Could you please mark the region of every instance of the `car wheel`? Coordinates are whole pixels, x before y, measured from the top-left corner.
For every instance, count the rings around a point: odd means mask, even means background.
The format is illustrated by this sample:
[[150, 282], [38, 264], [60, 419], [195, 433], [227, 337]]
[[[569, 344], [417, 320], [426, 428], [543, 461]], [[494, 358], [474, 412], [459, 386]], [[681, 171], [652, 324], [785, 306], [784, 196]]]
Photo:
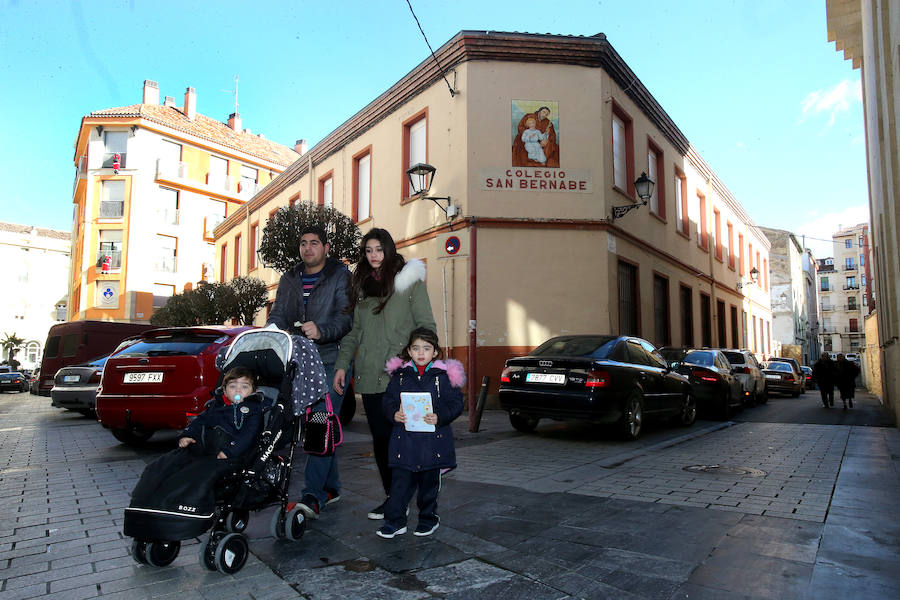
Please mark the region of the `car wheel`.
[[796, 398], [800, 396], [801, 392], [800, 391], [796, 391], [791, 394], [791, 396], [794, 398]]
[[620, 435], [627, 440], [636, 440], [640, 435], [642, 429], [643, 417], [643, 404], [641, 394], [634, 390], [627, 398], [622, 416], [618, 422], [618, 427]]
[[767, 386], [763, 388], [763, 390], [760, 402], [761, 404], [765, 404], [768, 402], [769, 398], [769, 392]]
[[348, 389], [347, 394], [343, 400], [343, 401], [339, 415], [339, 419], [342, 427], [346, 427], [351, 422], [355, 415], [356, 409], [357, 408], [355, 395], [352, 391]]
[[115, 428], [111, 429], [112, 435], [119, 441], [127, 445], [136, 446], [140, 446], [147, 442], [153, 434], [153, 431], [148, 431], [134, 427], [130, 427], [128, 428]]
[[680, 426], [687, 427], [691, 426], [696, 421], [697, 411], [696, 401], [692, 394], [688, 392], [683, 399], [680, 413], [677, 417], [677, 422]]
[[720, 412], [723, 420], [727, 420], [731, 418], [732, 412], [732, 397], [729, 391], [724, 397]]
[[518, 414], [510, 413], [509, 418], [511, 425], [518, 431], [525, 433], [530, 433], [534, 431], [539, 422], [539, 418], [525, 416]]
[[96, 418], [96, 414], [94, 410], [92, 409], [76, 409], [76, 413], [77, 412], [85, 417], [92, 418]]

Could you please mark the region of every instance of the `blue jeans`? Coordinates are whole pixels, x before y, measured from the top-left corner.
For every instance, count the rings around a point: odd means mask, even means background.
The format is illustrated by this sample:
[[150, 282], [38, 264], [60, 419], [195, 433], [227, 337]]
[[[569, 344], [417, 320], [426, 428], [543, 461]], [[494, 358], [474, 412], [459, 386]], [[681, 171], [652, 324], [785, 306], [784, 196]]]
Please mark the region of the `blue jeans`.
[[[338, 469], [337, 450], [330, 456], [307, 455], [305, 470], [305, 486], [301, 495], [311, 494], [318, 500], [320, 508], [324, 506], [328, 496], [327, 488], [340, 493], [341, 485]], [[345, 395], [338, 395], [332, 386], [334, 375], [334, 365], [325, 365], [326, 379], [328, 383], [331, 402], [334, 413], [339, 415]], [[314, 407], [314, 412], [326, 412], [325, 403], [323, 400]], [[347, 373], [345, 381], [350, 382], [352, 367]], [[350, 399], [355, 402], [355, 398]]]

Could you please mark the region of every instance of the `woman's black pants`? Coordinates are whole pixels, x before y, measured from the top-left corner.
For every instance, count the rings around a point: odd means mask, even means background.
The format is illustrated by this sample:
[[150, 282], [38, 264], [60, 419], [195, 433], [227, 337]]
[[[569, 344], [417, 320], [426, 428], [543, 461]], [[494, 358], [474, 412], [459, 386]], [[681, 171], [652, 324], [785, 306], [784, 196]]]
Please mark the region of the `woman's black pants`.
[[393, 427], [391, 420], [383, 412], [382, 400], [383, 394], [362, 394], [364, 406], [368, 423], [373, 440], [373, 451], [386, 497], [390, 494], [392, 473], [388, 465], [388, 448], [390, 437]]

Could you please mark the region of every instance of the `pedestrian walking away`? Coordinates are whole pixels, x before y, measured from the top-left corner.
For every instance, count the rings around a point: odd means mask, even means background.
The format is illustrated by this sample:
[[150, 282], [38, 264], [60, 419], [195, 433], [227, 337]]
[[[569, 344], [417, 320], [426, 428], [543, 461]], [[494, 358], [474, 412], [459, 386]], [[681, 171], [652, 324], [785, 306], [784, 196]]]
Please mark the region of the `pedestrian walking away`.
[[[301, 232], [300, 250], [302, 262], [282, 276], [277, 289], [275, 302], [266, 322], [291, 333], [303, 336], [313, 341], [322, 361], [329, 384], [334, 379], [335, 367], [341, 340], [351, 329], [351, 316], [348, 310], [350, 272], [342, 262], [328, 255], [330, 248], [325, 230], [318, 226], [309, 226]], [[336, 452], [328, 456], [307, 455], [304, 484], [299, 506], [308, 518], [318, 518], [321, 508], [340, 499], [341, 488]], [[345, 395], [342, 391], [331, 395], [331, 404], [335, 413], [340, 414]], [[325, 402], [321, 401], [313, 406], [313, 412], [325, 412]]]
[[413, 494], [417, 491], [418, 520], [414, 535], [429, 536], [439, 527], [440, 519], [437, 512], [437, 502], [443, 472], [456, 467], [456, 461], [453, 434], [450, 424], [461, 414], [463, 406], [461, 389], [465, 383], [465, 374], [461, 362], [453, 360], [441, 360], [443, 356], [436, 333], [426, 328], [418, 328], [411, 333], [409, 343], [400, 356], [387, 361], [386, 370], [392, 375], [383, 399], [384, 412], [393, 424], [389, 447], [389, 465], [392, 470], [391, 488], [385, 509], [385, 523], [375, 534], [388, 539], [406, 533], [408, 506]]
[[[425, 266], [422, 261], [414, 259], [407, 261], [397, 253], [395, 244], [388, 231], [374, 227], [362, 238], [357, 265], [352, 275], [349, 301], [353, 316], [353, 327], [341, 341], [341, 346], [335, 366], [334, 389], [342, 394], [349, 380], [348, 370], [355, 355], [353, 380], [356, 391], [362, 395], [368, 423], [373, 439], [373, 451], [385, 496], [391, 493], [391, 470], [388, 465], [388, 444], [391, 433], [390, 417], [383, 413], [382, 397], [390, 378], [383, 368], [389, 359], [398, 355], [407, 345], [410, 332], [419, 327], [424, 327], [434, 331], [436, 327], [425, 283]], [[383, 518], [386, 500], [367, 514], [368, 518], [376, 520]]]
[[843, 404], [843, 409], [853, 408], [853, 399], [855, 395], [856, 379], [860, 371], [855, 362], [846, 359], [842, 352], [837, 355], [836, 376], [835, 382], [838, 388]]
[[813, 366], [813, 379], [819, 388], [823, 406], [831, 409], [834, 405], [834, 387], [836, 375], [836, 366], [834, 362], [828, 354], [823, 354]]

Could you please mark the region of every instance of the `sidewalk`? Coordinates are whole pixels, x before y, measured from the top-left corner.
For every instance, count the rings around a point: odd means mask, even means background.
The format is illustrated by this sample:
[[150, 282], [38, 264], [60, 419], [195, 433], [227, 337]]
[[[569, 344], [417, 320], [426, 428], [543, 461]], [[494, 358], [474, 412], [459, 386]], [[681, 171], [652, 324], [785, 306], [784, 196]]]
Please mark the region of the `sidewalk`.
[[[441, 526], [432, 537], [401, 536], [387, 541], [373, 535], [379, 524], [364, 515], [382, 500], [365, 421], [360, 416], [348, 428], [340, 453], [343, 497], [325, 509], [300, 542], [275, 541], [268, 532], [269, 510], [252, 517], [248, 533], [254, 558], [233, 578], [207, 572], [198, 564], [198, 544], [187, 545], [172, 567], [158, 570], [136, 565], [128, 554], [130, 541], [121, 537], [122, 509], [143, 466], [167, 447], [162, 442], [143, 452], [119, 445], [94, 422], [49, 408], [49, 399], [23, 395], [0, 395], [0, 503], [4, 536], [0, 536], [0, 598], [218, 598], [516, 599], [521, 598], [774, 599], [900, 598], [900, 529], [896, 517], [900, 502], [900, 433], [894, 428], [758, 423], [698, 423], [690, 429], [650, 428], [646, 437], [632, 444], [609, 439], [588, 427], [543, 423], [535, 436], [513, 432], [503, 412], [486, 412], [480, 434], [467, 433], [464, 417], [455, 424], [460, 468], [445, 478], [440, 500]], [[685, 467], [717, 465], [755, 470], [685, 471]], [[409, 523], [416, 524], [414, 502]]]

